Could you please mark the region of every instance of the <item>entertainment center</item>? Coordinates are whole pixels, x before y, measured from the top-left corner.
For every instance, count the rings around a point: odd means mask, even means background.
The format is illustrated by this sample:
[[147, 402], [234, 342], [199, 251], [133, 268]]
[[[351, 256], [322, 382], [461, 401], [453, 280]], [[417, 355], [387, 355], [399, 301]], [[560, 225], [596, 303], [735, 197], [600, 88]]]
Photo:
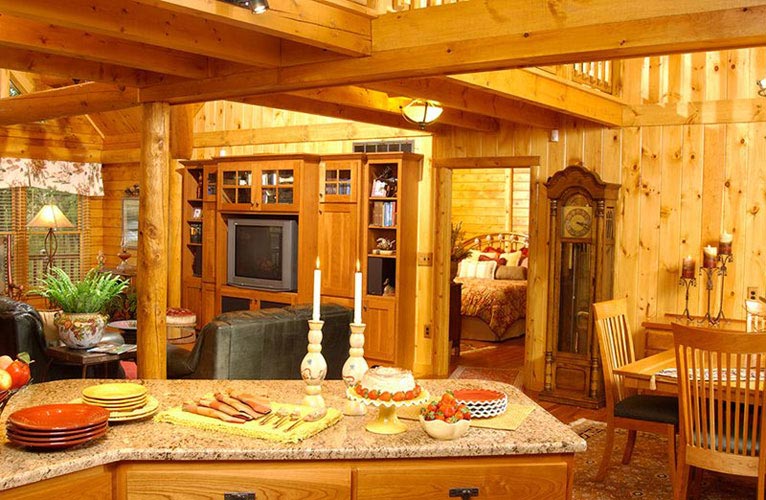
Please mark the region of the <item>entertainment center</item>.
[[353, 274], [359, 261], [364, 277], [363, 318], [366, 325], [365, 356], [374, 364], [394, 364], [411, 368], [414, 359], [417, 248], [418, 186], [423, 156], [407, 153], [357, 154], [321, 156], [302, 154], [225, 157], [185, 162], [183, 198], [186, 225], [183, 229], [182, 278], [182, 305], [197, 314], [199, 329], [217, 314], [233, 310], [279, 307], [311, 302], [313, 272], [318, 255], [322, 271], [322, 300], [353, 306]]

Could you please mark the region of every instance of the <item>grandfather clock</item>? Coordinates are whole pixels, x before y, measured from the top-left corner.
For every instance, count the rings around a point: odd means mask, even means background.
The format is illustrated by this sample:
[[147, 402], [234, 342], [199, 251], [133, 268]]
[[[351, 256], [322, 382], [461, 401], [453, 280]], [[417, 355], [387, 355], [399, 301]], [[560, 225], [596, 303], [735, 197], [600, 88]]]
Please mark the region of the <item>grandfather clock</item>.
[[550, 177], [546, 183], [550, 207], [549, 234], [550, 249], [548, 269], [549, 277], [544, 389], [540, 396], [544, 400], [593, 408], [601, 407], [605, 401], [599, 350], [591, 310], [592, 303], [611, 299], [613, 294], [613, 278], [615, 255], [615, 209], [619, 185], [603, 182], [598, 175], [580, 166], [570, 166]]

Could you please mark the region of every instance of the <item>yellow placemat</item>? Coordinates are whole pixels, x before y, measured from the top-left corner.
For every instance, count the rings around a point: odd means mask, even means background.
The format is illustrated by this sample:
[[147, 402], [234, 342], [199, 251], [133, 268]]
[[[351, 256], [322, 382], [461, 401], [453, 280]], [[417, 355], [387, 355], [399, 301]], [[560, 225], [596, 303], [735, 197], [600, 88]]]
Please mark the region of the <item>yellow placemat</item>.
[[[528, 405], [511, 404], [509, 403], [506, 410], [503, 414], [489, 418], [479, 418], [471, 419], [471, 427], [484, 428], [513, 431], [517, 429], [528, 415], [534, 411], [535, 407]], [[400, 409], [397, 415], [400, 418], [405, 419], [418, 420], [420, 409], [419, 407], [412, 407]]]
[[[308, 438], [335, 424], [342, 419], [342, 413], [338, 410], [329, 407], [327, 413], [321, 420], [313, 422], [304, 422], [289, 431], [285, 431], [293, 422], [283, 423], [277, 430], [273, 426], [274, 421], [261, 426], [258, 420], [238, 424], [225, 422], [212, 418], [183, 411], [179, 406], [158, 413], [153, 419], [158, 422], [165, 422], [185, 426], [274, 441], [285, 443], [296, 443]], [[301, 411], [301, 418], [315, 409], [307, 406], [277, 403], [271, 403], [272, 409], [275, 412], [282, 408], [292, 411], [298, 407]]]

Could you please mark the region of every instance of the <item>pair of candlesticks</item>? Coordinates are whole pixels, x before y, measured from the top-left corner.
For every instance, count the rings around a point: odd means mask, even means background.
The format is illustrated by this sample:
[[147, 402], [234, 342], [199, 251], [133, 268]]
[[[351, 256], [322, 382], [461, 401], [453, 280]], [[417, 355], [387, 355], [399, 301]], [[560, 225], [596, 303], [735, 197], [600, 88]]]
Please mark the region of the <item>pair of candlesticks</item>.
[[[723, 253], [719, 253], [712, 259], [708, 259], [707, 254], [703, 267], [700, 268], [699, 274], [705, 277], [706, 301], [706, 312], [700, 322], [706, 321], [711, 325], [717, 324], [726, 317], [723, 312], [724, 288], [724, 282], [727, 275], [727, 264], [733, 262], [733, 257], [730, 252], [729, 246], [729, 252]], [[690, 274], [685, 261], [679, 282], [679, 285], [685, 287], [685, 308], [683, 314], [688, 320], [692, 320], [689, 310], [689, 290], [690, 286], [696, 286], [696, 278], [692, 267]], [[720, 297], [718, 313], [714, 316], [711, 313], [711, 298], [714, 285], [713, 278], [717, 275], [721, 277]]]
[[[309, 320], [308, 347], [300, 367], [302, 378], [306, 384], [306, 394], [301, 402], [305, 405], [317, 408], [325, 408], [324, 399], [321, 394], [322, 390], [322, 384], [327, 372], [327, 362], [321, 353], [322, 329], [324, 322], [320, 320]], [[345, 362], [342, 369], [342, 377], [347, 387], [351, 387], [361, 380], [368, 368], [367, 362], [364, 358], [364, 339], [365, 323], [350, 323], [351, 334], [349, 341], [350, 346], [349, 357]], [[364, 404], [347, 398], [343, 411], [343, 415], [354, 416], [366, 415], [366, 408]]]

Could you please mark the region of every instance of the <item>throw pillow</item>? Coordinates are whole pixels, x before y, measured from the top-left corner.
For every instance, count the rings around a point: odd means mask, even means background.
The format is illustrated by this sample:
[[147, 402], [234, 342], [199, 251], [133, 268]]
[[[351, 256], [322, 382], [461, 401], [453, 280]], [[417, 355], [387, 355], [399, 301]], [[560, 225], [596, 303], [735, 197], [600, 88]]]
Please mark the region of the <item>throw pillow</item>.
[[504, 253], [500, 255], [501, 258], [505, 258], [507, 262], [507, 265], [512, 266], [518, 266], [520, 259], [522, 256], [522, 251], [516, 251], [514, 252]]
[[493, 260], [488, 261], [481, 261], [477, 263], [476, 268], [476, 273], [475, 278], [494, 279], [495, 271], [497, 267], [497, 262]]
[[518, 266], [498, 266], [495, 275], [495, 279], [500, 280], [527, 280], [527, 268]]
[[492, 258], [484, 254], [481, 254], [478, 259], [481, 263], [481, 261], [488, 261], [493, 260], [497, 262], [498, 266], [502, 266], [507, 264], [507, 263], [506, 259], [498, 257], [499, 258]]
[[458, 265], [458, 271], [457, 278], [476, 278], [476, 269], [479, 261], [474, 261], [467, 258], [460, 261]]

